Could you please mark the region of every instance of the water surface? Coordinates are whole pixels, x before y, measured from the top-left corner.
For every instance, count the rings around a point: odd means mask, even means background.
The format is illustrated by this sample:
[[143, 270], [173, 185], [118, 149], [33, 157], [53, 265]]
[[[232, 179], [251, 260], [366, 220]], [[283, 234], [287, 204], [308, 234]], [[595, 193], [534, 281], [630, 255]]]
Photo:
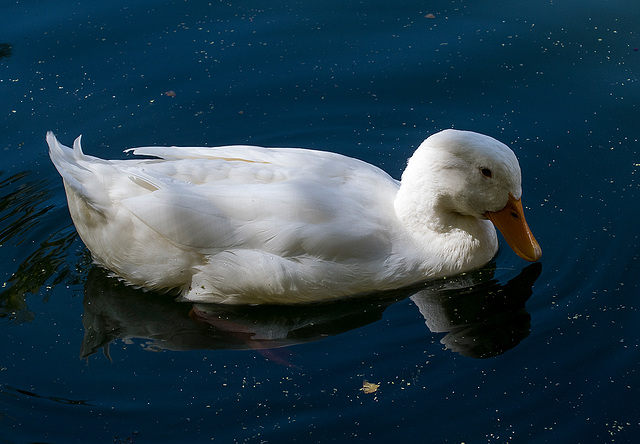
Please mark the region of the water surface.
[[[623, 1], [482, 2], [478, 1], [392, 2], [228, 2], [156, 1], [91, 3], [18, 1], [3, 6], [0, 34], [0, 147], [0, 250], [1, 254], [0, 327], [4, 333], [0, 363], [0, 442], [380, 442], [636, 442], [640, 436], [638, 276], [638, 119], [640, 56], [640, 5]], [[197, 145], [248, 144], [305, 147], [334, 151], [369, 161], [399, 178], [407, 158], [427, 135], [451, 127], [482, 132], [509, 144], [521, 160], [526, 216], [544, 251], [541, 264], [527, 265], [505, 246], [490, 265], [475, 273], [362, 300], [299, 308], [232, 308], [176, 303], [169, 297], [130, 290], [94, 267], [69, 218], [62, 183], [46, 154], [45, 132], [52, 129], [65, 145], [82, 133], [85, 152], [104, 157], [123, 158], [122, 149], [142, 145]]]

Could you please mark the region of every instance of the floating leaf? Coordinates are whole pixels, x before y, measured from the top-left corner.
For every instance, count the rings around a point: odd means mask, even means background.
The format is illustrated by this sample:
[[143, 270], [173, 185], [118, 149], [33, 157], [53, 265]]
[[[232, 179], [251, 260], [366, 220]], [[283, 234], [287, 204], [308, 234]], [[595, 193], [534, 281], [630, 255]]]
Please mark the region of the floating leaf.
[[359, 390], [361, 390], [366, 394], [371, 394], [376, 392], [380, 386], [380, 384], [378, 384], [372, 383], [366, 380], [363, 381], [363, 387]]
[[435, 15], [431, 13], [429, 13], [425, 15], [425, 18], [432, 19], [436, 18], [435, 17]]
[[164, 92], [164, 96], [165, 95], [169, 97], [176, 97], [176, 93], [172, 90], [171, 90]]

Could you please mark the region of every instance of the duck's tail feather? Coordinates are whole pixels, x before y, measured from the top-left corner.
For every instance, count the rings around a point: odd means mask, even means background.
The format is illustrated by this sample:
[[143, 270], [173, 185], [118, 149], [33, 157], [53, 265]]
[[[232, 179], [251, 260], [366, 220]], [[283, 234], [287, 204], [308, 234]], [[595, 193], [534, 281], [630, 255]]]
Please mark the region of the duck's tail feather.
[[68, 187], [89, 206], [98, 211], [103, 212], [107, 210], [110, 203], [110, 199], [107, 191], [104, 186], [96, 177], [95, 165], [106, 163], [103, 160], [83, 154], [81, 146], [81, 135], [74, 141], [73, 149], [63, 145], [59, 142], [53, 133], [50, 130], [45, 137], [49, 147], [49, 155], [54, 165], [62, 177]]

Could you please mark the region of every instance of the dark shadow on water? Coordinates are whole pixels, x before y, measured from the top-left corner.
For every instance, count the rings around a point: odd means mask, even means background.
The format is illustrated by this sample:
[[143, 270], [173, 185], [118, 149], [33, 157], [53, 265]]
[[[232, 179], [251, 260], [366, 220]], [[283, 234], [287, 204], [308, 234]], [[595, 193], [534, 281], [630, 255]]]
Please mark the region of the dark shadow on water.
[[3, 59], [7, 59], [11, 57], [13, 53], [13, 51], [12, 46], [8, 43], [0, 43], [0, 61]]
[[51, 396], [43, 396], [32, 391], [13, 387], [7, 384], [2, 384], [0, 387], [0, 397], [2, 396], [15, 398], [28, 397], [52, 401], [60, 404], [73, 405], [91, 405], [89, 400], [80, 400]]
[[36, 173], [28, 170], [7, 176], [0, 172], [0, 247], [3, 254], [5, 272], [10, 273], [6, 278], [0, 292], [0, 323], [11, 322], [27, 322], [32, 320], [34, 315], [29, 309], [27, 303], [27, 294], [39, 294], [45, 286], [54, 286], [62, 282], [68, 283], [78, 279], [72, 265], [67, 262], [69, 246], [78, 236], [70, 222], [61, 228], [56, 219], [59, 210], [51, 202], [50, 184], [45, 180], [39, 179]]
[[147, 340], [145, 347], [150, 350], [249, 349], [258, 351], [270, 359], [289, 365], [286, 361], [268, 350], [319, 340], [355, 329], [380, 320], [387, 307], [410, 296], [423, 315], [430, 330], [435, 333], [446, 333], [441, 342], [448, 348], [465, 356], [484, 358], [499, 355], [514, 347], [529, 335], [530, 317], [524, 305], [532, 293], [532, 286], [541, 273], [541, 264], [537, 263], [527, 267], [518, 275], [505, 284], [500, 284], [494, 277], [494, 269], [489, 267], [463, 275], [422, 284], [395, 291], [383, 292], [336, 302], [298, 306], [232, 306], [175, 302], [172, 296], [142, 291], [126, 286], [96, 266], [90, 271], [85, 287], [83, 325], [86, 330], [81, 349], [81, 357], [86, 358], [101, 349], [109, 357], [108, 345], [117, 338], [136, 338]]

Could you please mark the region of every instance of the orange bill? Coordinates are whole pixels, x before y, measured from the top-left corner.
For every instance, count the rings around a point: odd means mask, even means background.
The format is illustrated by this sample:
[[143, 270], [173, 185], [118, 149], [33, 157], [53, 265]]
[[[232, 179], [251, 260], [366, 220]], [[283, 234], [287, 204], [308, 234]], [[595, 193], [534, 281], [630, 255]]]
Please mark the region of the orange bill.
[[510, 193], [509, 198], [506, 206], [501, 210], [494, 212], [487, 212], [485, 215], [500, 231], [509, 245], [518, 256], [528, 261], [537, 261], [541, 256], [542, 252], [538, 243], [534, 237], [525, 220], [521, 199], [516, 200]]

